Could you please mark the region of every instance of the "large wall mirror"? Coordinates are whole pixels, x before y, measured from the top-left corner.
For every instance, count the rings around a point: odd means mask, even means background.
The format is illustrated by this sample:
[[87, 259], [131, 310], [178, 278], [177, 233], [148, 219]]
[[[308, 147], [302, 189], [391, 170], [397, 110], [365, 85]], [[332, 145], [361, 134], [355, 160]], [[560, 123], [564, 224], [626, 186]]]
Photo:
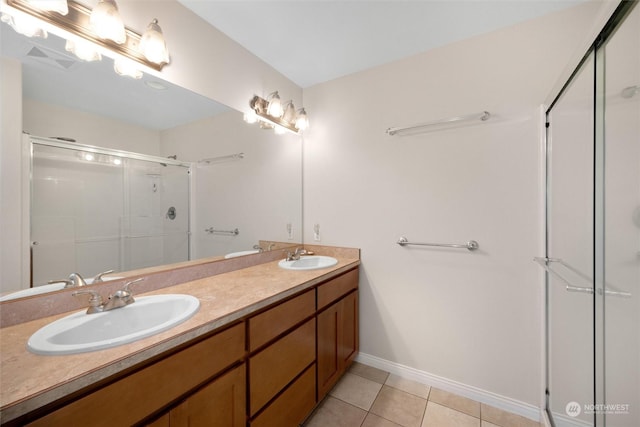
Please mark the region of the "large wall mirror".
[[[36, 179], [58, 186], [59, 196], [42, 184], [31, 195], [30, 212], [32, 241], [39, 241], [32, 235], [44, 227], [52, 231], [100, 228], [103, 222], [100, 205], [105, 204], [127, 212], [156, 212], [158, 222], [176, 216], [171, 224], [188, 224], [188, 249], [184, 239], [175, 239], [179, 248], [165, 248], [165, 252], [186, 254], [189, 259], [224, 259], [225, 255], [254, 252], [261, 242], [278, 242], [285, 245], [301, 244], [302, 210], [302, 142], [298, 135], [281, 135], [244, 122], [241, 113], [204, 97], [152, 76], [145, 75], [139, 80], [117, 75], [113, 70], [111, 61], [83, 62], [64, 50], [64, 40], [50, 34], [47, 39], [22, 37], [3, 22], [1, 28], [1, 56], [22, 62], [23, 130], [35, 138], [25, 137], [24, 144], [31, 144], [33, 140], [60, 141], [62, 148], [35, 144], [29, 162], [40, 167], [37, 175], [27, 176], [32, 182]], [[96, 258], [77, 248], [61, 257], [74, 269], [69, 271], [53, 258], [55, 252], [32, 247], [32, 270], [39, 270], [32, 283], [21, 283], [22, 288], [43, 285], [48, 280], [63, 279], [74, 271], [88, 278], [108, 268], [119, 272], [163, 264], [162, 258], [143, 255], [158, 247], [149, 239], [136, 250], [142, 262], [137, 264], [117, 263], [137, 244], [111, 244], [117, 253], [104, 253], [105, 263], [95, 262]], [[150, 162], [143, 159], [128, 172], [114, 172], [115, 168], [89, 172], [90, 178], [84, 178], [81, 171], [92, 167], [72, 150], [74, 145], [102, 147], [109, 153], [128, 152], [149, 156]], [[63, 228], [47, 223], [50, 219], [34, 218], [34, 208], [46, 211], [50, 208], [73, 218], [75, 209], [89, 211], [82, 221], [65, 218]], [[153, 197], [157, 191], [173, 192], [189, 202], [187, 208], [165, 205], [163, 199]], [[91, 197], [75, 196], [71, 188], [88, 187], [91, 183]], [[128, 199], [115, 201], [114, 193], [128, 183]], [[188, 185], [176, 188], [174, 175], [189, 174]], [[124, 222], [131, 226], [132, 216], [124, 215], [112, 228], [122, 230]], [[3, 284], [0, 294], [16, 290], [15, 284]], [[155, 218], [147, 218], [148, 228], [156, 227]], [[72, 166], [57, 177], [64, 164]], [[183, 261], [181, 255], [168, 261]], [[64, 181], [74, 183], [65, 187], [60, 185]], [[51, 265], [43, 270], [38, 263]], [[173, 181], [162, 181], [168, 174]], [[142, 191], [136, 195], [133, 188]]]

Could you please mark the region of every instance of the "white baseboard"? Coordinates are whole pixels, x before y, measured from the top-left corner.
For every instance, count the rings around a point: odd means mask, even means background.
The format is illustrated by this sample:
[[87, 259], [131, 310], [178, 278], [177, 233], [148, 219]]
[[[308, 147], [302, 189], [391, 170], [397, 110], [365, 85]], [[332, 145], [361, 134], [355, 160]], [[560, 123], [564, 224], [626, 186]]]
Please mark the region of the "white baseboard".
[[488, 391], [451, 380], [390, 361], [361, 352], [356, 356], [355, 361], [386, 371], [398, 376], [412, 380], [450, 392], [524, 417], [539, 422], [541, 415], [541, 410], [536, 406], [503, 396]]

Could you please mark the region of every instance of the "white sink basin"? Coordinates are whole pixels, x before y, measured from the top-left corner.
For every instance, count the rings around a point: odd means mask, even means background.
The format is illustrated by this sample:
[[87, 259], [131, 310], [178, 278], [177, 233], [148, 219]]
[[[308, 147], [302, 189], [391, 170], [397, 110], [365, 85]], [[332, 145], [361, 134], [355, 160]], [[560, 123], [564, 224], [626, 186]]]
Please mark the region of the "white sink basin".
[[[59, 290], [64, 289], [66, 284], [65, 282], [56, 282], [54, 283], [37, 286], [10, 293], [0, 297], [0, 302], [3, 301], [12, 300], [18, 298], [27, 297], [41, 294]], [[111, 276], [107, 277], [103, 277], [103, 281], [107, 281], [121, 279], [121, 276]], [[86, 282], [88, 285], [92, 285], [92, 279], [87, 279]]]
[[53, 355], [72, 354], [93, 351], [117, 346], [135, 341], [169, 329], [185, 321], [197, 312], [200, 303], [198, 299], [190, 295], [174, 294], [167, 294], [135, 298], [135, 303], [123, 307], [104, 312], [92, 314], [86, 314], [86, 310], [69, 315], [45, 326], [34, 333], [28, 341], [27, 346], [31, 352], [44, 355]]
[[241, 256], [259, 253], [259, 250], [248, 250], [244, 251], [240, 251], [238, 252], [229, 253], [224, 256], [225, 259], [233, 258]]
[[278, 264], [281, 268], [289, 270], [312, 270], [332, 267], [338, 263], [338, 259], [327, 256], [313, 255], [311, 256], [301, 256], [299, 260], [287, 261], [282, 259]]

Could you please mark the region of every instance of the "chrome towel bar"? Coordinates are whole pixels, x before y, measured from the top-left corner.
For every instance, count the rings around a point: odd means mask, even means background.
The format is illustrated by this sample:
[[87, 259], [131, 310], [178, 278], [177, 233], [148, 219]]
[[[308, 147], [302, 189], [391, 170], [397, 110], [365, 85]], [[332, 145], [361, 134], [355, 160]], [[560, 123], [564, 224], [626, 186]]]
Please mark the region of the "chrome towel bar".
[[405, 237], [400, 237], [396, 243], [401, 246], [411, 245], [426, 246], [440, 247], [455, 248], [462, 248], [467, 249], [471, 251], [478, 249], [479, 245], [477, 241], [471, 240], [464, 244], [449, 244], [427, 243], [417, 243], [411, 242]]
[[204, 230], [204, 231], [210, 234], [228, 234], [236, 236], [240, 233], [239, 232], [238, 227], [233, 230], [221, 230], [215, 229], [212, 227], [210, 227]]
[[492, 115], [487, 111], [483, 111], [479, 113], [442, 119], [430, 122], [401, 127], [391, 127], [386, 129], [386, 133], [391, 136], [413, 131], [413, 133], [429, 132], [429, 128], [438, 129], [444, 126], [448, 126], [457, 125], [458, 123], [475, 121], [486, 122]]

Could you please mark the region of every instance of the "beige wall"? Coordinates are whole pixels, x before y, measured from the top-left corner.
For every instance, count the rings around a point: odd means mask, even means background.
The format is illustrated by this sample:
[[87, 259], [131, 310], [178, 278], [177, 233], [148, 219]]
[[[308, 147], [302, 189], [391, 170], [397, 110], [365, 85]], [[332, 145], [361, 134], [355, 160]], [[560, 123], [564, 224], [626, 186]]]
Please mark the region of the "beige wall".
[[74, 139], [77, 143], [115, 149], [142, 153], [152, 155], [160, 155], [160, 132], [129, 124], [102, 116], [96, 115], [28, 99], [23, 99], [24, 108], [23, 127], [24, 131], [32, 135], [47, 137], [65, 137]]
[[21, 283], [24, 270], [28, 271], [28, 265], [23, 265], [27, 254], [23, 254], [22, 235], [23, 222], [22, 217], [22, 205], [25, 198], [21, 185], [21, 153], [20, 136], [22, 129], [22, 89], [21, 64], [17, 61], [5, 58], [0, 58], [0, 204], [0, 240], [2, 244], [0, 248], [0, 281], [4, 281]]
[[[532, 257], [541, 254], [540, 176], [540, 105], [589, 27], [600, 5], [592, 3], [440, 48], [407, 59], [305, 89], [305, 106], [314, 113], [311, 131], [305, 136], [304, 190], [305, 242], [313, 241], [313, 224], [320, 223], [322, 244], [362, 247], [361, 312], [361, 353], [418, 371], [431, 378], [446, 378], [446, 383], [489, 392], [476, 397], [506, 396], [523, 405], [523, 413], [531, 415], [540, 406], [542, 302], [539, 273]], [[489, 110], [494, 117], [486, 124], [412, 136], [387, 136], [384, 129], [482, 111]], [[481, 244], [478, 251], [400, 247], [395, 242], [401, 236], [417, 242], [461, 243], [473, 238]]]

